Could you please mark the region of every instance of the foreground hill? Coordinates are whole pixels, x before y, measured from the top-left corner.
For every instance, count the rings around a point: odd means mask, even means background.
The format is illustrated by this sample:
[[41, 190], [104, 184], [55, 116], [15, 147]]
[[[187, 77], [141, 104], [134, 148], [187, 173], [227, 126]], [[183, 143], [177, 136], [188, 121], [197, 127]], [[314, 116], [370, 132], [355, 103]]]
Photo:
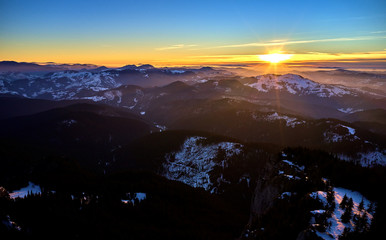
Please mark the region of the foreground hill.
[[159, 131], [159, 129], [141, 118], [126, 111], [106, 106], [87, 104], [77, 104], [62, 108], [58, 108], [32, 115], [25, 116], [7, 119], [0, 121], [1, 131], [0, 138], [9, 142], [15, 141], [23, 145], [31, 146], [46, 154], [58, 152], [64, 155], [78, 158], [81, 164], [87, 166], [92, 169], [98, 169], [102, 172], [105, 163], [105, 159], [109, 154], [111, 150], [145, 135], [149, 134], [153, 131]]
[[[91, 169], [79, 167], [78, 160], [55, 156], [39, 157], [27, 148], [19, 149], [10, 142], [1, 145], [2, 156], [13, 157], [13, 164], [6, 165], [2, 158], [2, 178], [0, 184], [11, 192], [16, 192], [24, 198], [9, 199], [4, 193], [0, 203], [7, 206], [0, 216], [8, 225], [1, 225], [0, 228], [15, 236], [33, 237], [38, 236], [48, 236], [64, 230], [64, 238], [91, 236], [105, 238], [113, 236], [119, 240], [130, 237], [147, 239], [161, 236], [170, 238], [205, 239], [275, 239], [305, 237], [309, 239], [327, 239], [328, 234], [369, 237], [382, 233], [382, 217], [385, 213], [384, 200], [380, 194], [376, 183], [385, 182], [385, 167], [366, 168], [340, 160], [323, 151], [312, 151], [302, 148], [287, 148], [282, 152], [278, 146], [262, 144], [249, 144], [228, 138], [200, 132], [172, 131], [153, 134], [136, 140], [114, 151], [115, 160], [110, 163], [109, 174], [99, 174]], [[350, 218], [351, 222], [347, 224], [340, 219], [343, 213], [339, 205], [344, 194], [354, 199], [354, 213], [361, 217], [366, 215], [368, 220], [362, 227], [354, 214]], [[32, 182], [40, 188], [33, 194], [23, 193], [18, 188], [34, 186]], [[325, 194], [332, 191], [336, 203], [332, 211]], [[16, 164], [27, 169], [18, 168], [19, 174], [14, 174], [11, 170]], [[363, 211], [358, 210], [362, 197], [365, 203]], [[47, 218], [53, 220], [43, 225], [38, 221]], [[335, 228], [337, 224], [351, 230]], [[366, 179], [360, 176], [373, 176]]]

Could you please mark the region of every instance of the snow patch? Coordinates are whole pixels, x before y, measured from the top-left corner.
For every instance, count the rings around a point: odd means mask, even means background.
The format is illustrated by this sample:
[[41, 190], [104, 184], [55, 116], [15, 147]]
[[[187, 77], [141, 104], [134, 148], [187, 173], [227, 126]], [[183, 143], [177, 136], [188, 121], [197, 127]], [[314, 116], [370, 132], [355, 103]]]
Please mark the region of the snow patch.
[[167, 129], [166, 126], [160, 125], [159, 124], [155, 124], [155, 125], [159, 130], [161, 132], [166, 130]]
[[[366, 210], [370, 206], [371, 202], [358, 192], [353, 191], [346, 189], [336, 187], [338, 188], [333, 188], [335, 199], [335, 207], [334, 211], [328, 221], [331, 225], [331, 227], [327, 228], [326, 232], [322, 232], [316, 231], [316, 234], [323, 239], [338, 239], [343, 232], [346, 227], [353, 229], [355, 228], [355, 224], [352, 220], [348, 223], [344, 223], [341, 221], [341, 217], [344, 212], [339, 206], [345, 194], [349, 198], [353, 198], [353, 214], [362, 214], [358, 209], [359, 205], [363, 198], [364, 203], [364, 207]], [[326, 206], [327, 204], [327, 193], [323, 191], [317, 191], [319, 192], [314, 192], [310, 194], [311, 197], [316, 199], [317, 196], [321, 202]], [[364, 209], [363, 214], [367, 214], [368, 221], [369, 226], [373, 217], [373, 216]], [[316, 213], [321, 214], [325, 210], [315, 210], [310, 212], [315, 215]]]
[[284, 174], [285, 177], [291, 180], [301, 180], [301, 178], [296, 176]]
[[276, 112], [271, 114], [265, 117], [268, 121], [281, 120], [285, 120], [286, 122], [286, 126], [294, 128], [296, 125], [305, 124], [305, 121], [299, 120], [297, 118], [289, 117], [284, 115], [280, 115]]
[[283, 162], [284, 162], [291, 166], [292, 167], [294, 167], [298, 169], [299, 170], [304, 171], [305, 167], [303, 166], [299, 166], [290, 161], [286, 160], [283, 160]]
[[[195, 136], [187, 138], [178, 152], [166, 154], [165, 158], [165, 162], [163, 165], [164, 171], [162, 175], [169, 179], [179, 181], [194, 187], [201, 187], [209, 191], [213, 184], [210, 180], [210, 173], [215, 166], [221, 166], [224, 168], [229, 157], [240, 154], [243, 146], [241, 144], [229, 142], [224, 142], [208, 145], [203, 145], [199, 142], [207, 138]], [[219, 161], [215, 161], [221, 148], [224, 152], [224, 159], [218, 159]]]
[[354, 135], [355, 133], [355, 129], [344, 125], [339, 125], [345, 128], [349, 131], [349, 134]]
[[[340, 142], [344, 140], [355, 141], [361, 139], [355, 135], [356, 131], [354, 128], [350, 127], [340, 124], [338, 124], [338, 125], [330, 127], [330, 129], [326, 132], [323, 134], [326, 142]], [[348, 133], [343, 135], [340, 134], [336, 132], [339, 131], [339, 128], [343, 128], [347, 129]]]
[[371, 151], [373, 152], [363, 153], [359, 153], [361, 162], [360, 160], [362, 166], [372, 166], [379, 165], [386, 166], [386, 154], [382, 152], [378, 151]]
[[316, 215], [317, 214], [322, 214], [326, 212], [327, 211], [322, 209], [320, 210], [314, 210], [309, 213]]
[[280, 195], [279, 199], [284, 199], [291, 196], [293, 194], [290, 192], [284, 192]]
[[181, 74], [186, 72], [187, 71], [181, 70], [168, 70], [173, 74]]
[[92, 96], [90, 97], [83, 97], [80, 99], [87, 99], [91, 100], [95, 102], [98, 102], [103, 100], [106, 99], [105, 97], [101, 96]]
[[346, 108], [338, 108], [337, 110], [343, 113], [349, 114], [362, 111], [364, 110], [362, 109]]
[[375, 151], [366, 152], [362, 152], [357, 154], [357, 157], [350, 157], [343, 154], [338, 155], [338, 156], [341, 160], [348, 161], [352, 161], [360, 164], [361, 166], [366, 167], [373, 167], [378, 165], [385, 166], [386, 166], [386, 153], [385, 149], [384, 151], [375, 150]]

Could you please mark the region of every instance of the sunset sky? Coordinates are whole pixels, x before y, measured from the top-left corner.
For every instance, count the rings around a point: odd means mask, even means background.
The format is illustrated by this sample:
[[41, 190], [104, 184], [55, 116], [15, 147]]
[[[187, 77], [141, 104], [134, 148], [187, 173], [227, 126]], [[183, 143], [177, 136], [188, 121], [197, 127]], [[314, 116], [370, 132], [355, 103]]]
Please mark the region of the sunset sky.
[[360, 62], [386, 64], [386, 0], [348, 1], [344, 0], [322, 1], [259, 1], [255, 0], [187, 1], [86, 1], [0, 0], [0, 60], [8, 60], [30, 62], [85, 63], [110, 66], [145, 63], [157, 65], [223, 64], [258, 63], [262, 61], [258, 55], [276, 52], [291, 54], [291, 58], [287, 61], [292, 63], [315, 62]]

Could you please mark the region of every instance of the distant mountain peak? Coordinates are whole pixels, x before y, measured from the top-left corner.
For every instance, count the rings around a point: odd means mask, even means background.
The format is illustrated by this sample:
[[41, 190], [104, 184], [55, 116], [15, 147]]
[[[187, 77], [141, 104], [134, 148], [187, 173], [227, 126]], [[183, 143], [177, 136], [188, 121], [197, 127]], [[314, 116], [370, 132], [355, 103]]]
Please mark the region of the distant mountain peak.
[[144, 69], [154, 69], [155, 67], [149, 64], [143, 64], [145, 65], [141, 65], [137, 68]]
[[206, 70], [204, 71], [215, 70], [211, 67], [201, 67], [200, 70]]
[[122, 70], [132, 70], [137, 68], [137, 66], [135, 65], [126, 65], [117, 69]]

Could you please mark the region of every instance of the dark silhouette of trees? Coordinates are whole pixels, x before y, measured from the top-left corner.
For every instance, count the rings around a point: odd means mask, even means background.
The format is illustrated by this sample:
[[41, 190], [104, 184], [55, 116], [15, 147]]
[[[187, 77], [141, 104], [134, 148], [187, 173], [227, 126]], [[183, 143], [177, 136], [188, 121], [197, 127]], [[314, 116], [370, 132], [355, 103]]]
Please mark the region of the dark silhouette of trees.
[[348, 201], [347, 195], [345, 194], [339, 206], [340, 208], [344, 210], [345, 209], [346, 209]]
[[342, 222], [344, 223], [348, 223], [350, 220], [352, 216], [353, 201], [352, 198], [349, 198], [345, 207], [345, 210], [341, 217]]
[[359, 211], [363, 211], [364, 209], [364, 202], [363, 197], [362, 199], [359, 205], [358, 204], [358, 209]]
[[335, 201], [335, 194], [332, 187], [330, 186], [327, 192], [327, 196], [326, 197], [328, 205], [327, 211], [332, 212], [334, 211], [336, 206]]

